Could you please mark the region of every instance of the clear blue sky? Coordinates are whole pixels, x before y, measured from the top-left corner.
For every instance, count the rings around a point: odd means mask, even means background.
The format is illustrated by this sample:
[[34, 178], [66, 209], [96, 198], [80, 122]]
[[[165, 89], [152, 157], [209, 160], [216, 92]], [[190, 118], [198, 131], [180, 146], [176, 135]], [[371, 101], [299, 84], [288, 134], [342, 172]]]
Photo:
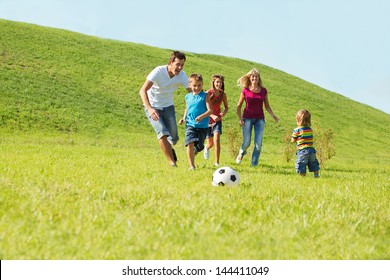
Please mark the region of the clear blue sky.
[[390, 1], [386, 0], [211, 0], [182, 1], [178, 0], [27, 0], [0, 0], [0, 18], [60, 28], [100, 37], [198, 53], [206, 53], [240, 58], [268, 65], [360, 102], [390, 113]]

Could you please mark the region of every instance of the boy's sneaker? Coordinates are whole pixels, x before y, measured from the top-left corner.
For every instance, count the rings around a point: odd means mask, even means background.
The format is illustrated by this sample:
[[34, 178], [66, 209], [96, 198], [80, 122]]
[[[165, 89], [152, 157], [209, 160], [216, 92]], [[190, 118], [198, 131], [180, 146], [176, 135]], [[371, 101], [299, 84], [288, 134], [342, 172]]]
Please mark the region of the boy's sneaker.
[[209, 158], [209, 149], [205, 148], [204, 149], [204, 157], [207, 161]]
[[239, 164], [241, 163], [243, 156], [242, 155], [238, 155], [236, 159], [236, 163]]
[[172, 147], [172, 152], [174, 161], [177, 162], [177, 157], [174, 149]]

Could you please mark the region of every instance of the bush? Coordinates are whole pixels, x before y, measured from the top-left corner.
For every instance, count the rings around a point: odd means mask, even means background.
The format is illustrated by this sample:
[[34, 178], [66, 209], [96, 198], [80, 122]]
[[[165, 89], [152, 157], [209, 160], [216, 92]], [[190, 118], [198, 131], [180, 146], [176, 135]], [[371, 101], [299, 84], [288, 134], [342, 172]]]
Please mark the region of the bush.
[[320, 164], [322, 164], [327, 160], [332, 158], [335, 154], [335, 147], [333, 143], [334, 136], [334, 132], [330, 129], [327, 129], [323, 131], [319, 128], [317, 130], [315, 141], [315, 146], [317, 153], [317, 159], [319, 160]]

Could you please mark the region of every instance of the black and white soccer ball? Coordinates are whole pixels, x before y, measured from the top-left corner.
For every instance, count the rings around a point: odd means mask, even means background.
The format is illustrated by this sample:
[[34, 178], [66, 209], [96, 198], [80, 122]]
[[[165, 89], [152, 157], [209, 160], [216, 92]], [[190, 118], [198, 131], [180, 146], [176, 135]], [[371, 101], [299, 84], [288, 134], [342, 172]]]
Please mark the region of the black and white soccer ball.
[[240, 182], [240, 178], [238, 173], [235, 169], [228, 167], [220, 167], [213, 173], [212, 180], [212, 185], [215, 186], [237, 186]]

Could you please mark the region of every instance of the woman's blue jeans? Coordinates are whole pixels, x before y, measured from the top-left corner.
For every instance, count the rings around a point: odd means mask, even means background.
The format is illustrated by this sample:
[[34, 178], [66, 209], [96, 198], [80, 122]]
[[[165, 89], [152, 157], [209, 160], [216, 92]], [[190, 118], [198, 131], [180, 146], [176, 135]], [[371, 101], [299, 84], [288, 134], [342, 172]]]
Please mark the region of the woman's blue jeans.
[[264, 119], [243, 119], [244, 123], [242, 127], [243, 142], [240, 148], [239, 154], [243, 156], [247, 153], [247, 150], [250, 145], [252, 133], [252, 127], [254, 131], [254, 149], [252, 154], [252, 158], [251, 165], [253, 166], [257, 166], [259, 162], [260, 155], [262, 146], [262, 142], [265, 123]]

